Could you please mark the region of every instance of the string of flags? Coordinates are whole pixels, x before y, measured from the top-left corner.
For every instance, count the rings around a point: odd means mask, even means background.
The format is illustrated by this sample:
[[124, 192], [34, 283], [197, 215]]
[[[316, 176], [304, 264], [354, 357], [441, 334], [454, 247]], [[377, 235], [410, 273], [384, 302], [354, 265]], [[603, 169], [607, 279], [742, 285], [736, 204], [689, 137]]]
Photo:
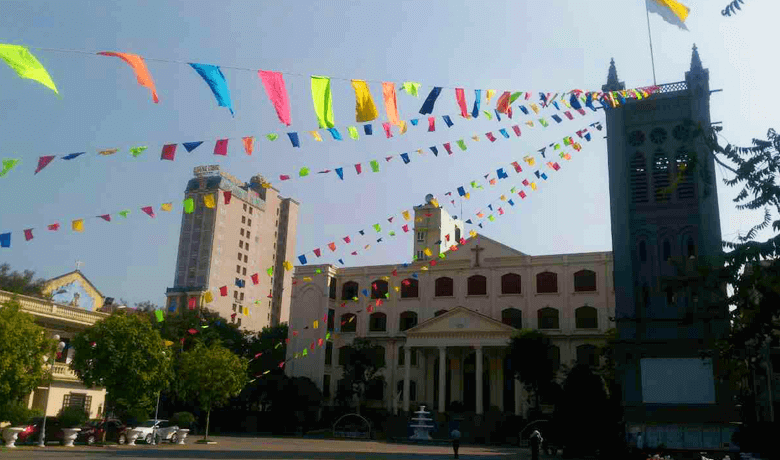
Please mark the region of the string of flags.
[[[148, 59], [152, 61], [173, 63], [189, 66], [203, 79], [220, 107], [225, 107], [234, 115], [233, 105], [230, 91], [222, 69], [229, 69], [256, 72], [281, 123], [290, 126], [292, 122], [290, 105], [284, 75], [299, 75], [281, 72], [159, 59]], [[340, 78], [316, 75], [311, 75], [310, 79], [312, 103], [320, 128], [331, 128], [335, 126], [333, 108], [333, 96], [331, 80], [350, 80], [355, 94], [357, 122], [374, 120], [379, 116], [366, 80]], [[586, 104], [598, 101], [615, 108], [629, 99], [644, 99], [657, 90], [657, 86], [618, 91], [585, 91], [578, 89], [555, 92], [525, 91], [503, 91], [496, 99], [496, 111], [505, 114], [513, 102], [523, 97], [527, 101], [533, 97], [546, 105], [557, 100], [576, 99], [584, 95]], [[28, 49], [22, 45], [0, 44], [0, 56], [20, 77], [37, 81], [59, 94], [50, 74]], [[149, 90], [154, 104], [160, 101], [154, 81], [143, 57], [131, 53], [102, 51], [94, 53], [83, 50], [71, 50], [48, 48], [32, 48], [41, 51], [52, 51], [119, 58], [132, 69], [138, 83]], [[382, 94], [387, 118], [391, 124], [400, 124], [398, 117], [396, 83], [382, 80]], [[456, 87], [454, 95], [463, 117], [479, 117], [483, 89], [475, 89], [473, 109], [469, 112], [464, 87]], [[443, 86], [433, 86], [419, 111], [423, 115], [432, 113], [436, 102], [441, 94]], [[413, 81], [405, 81], [399, 87], [410, 96], [419, 98], [421, 83]], [[486, 108], [497, 91], [488, 88], [484, 93]]]
[[[231, 141], [237, 141], [240, 149], [249, 157], [253, 154], [259, 141], [264, 138], [271, 142], [279, 139], [279, 133], [270, 133], [258, 138], [254, 136], [246, 136], [216, 139], [213, 151], [214, 155], [227, 156], [229, 147]], [[164, 144], [161, 151], [160, 160], [175, 161], [177, 150], [179, 143], [189, 154], [206, 142], [205, 140], [190, 142], [182, 142], [175, 144]], [[39, 157], [34, 175], [36, 175], [58, 158], [68, 161], [77, 159], [88, 154], [87, 150], [63, 155], [45, 155]], [[17, 159], [4, 159], [0, 171], [0, 177], [3, 177], [21, 161]], [[148, 150], [148, 146], [138, 145], [128, 148], [131, 157], [137, 158]], [[98, 149], [96, 155], [105, 157], [112, 156], [120, 152], [120, 148]], [[293, 147], [300, 148], [301, 142], [298, 132], [287, 132]], [[360, 135], [356, 126], [348, 126], [349, 138], [359, 141]], [[327, 129], [333, 140], [344, 141], [341, 133], [335, 128]], [[428, 128], [426, 132], [435, 132], [436, 117], [430, 116], [428, 120]], [[385, 134], [388, 139], [393, 137], [393, 129], [389, 123], [383, 123]], [[454, 125], [450, 115], [444, 115], [440, 117], [449, 129]], [[535, 104], [531, 104], [532, 113], [545, 115], [545, 108], [541, 108]], [[324, 137], [317, 130], [309, 132], [315, 141], [322, 142]], [[363, 132], [369, 135], [373, 135], [373, 124], [363, 124]], [[399, 134], [407, 133], [406, 121], [402, 121], [403, 127], [398, 126]], [[559, 123], [563, 120], [560, 116], [554, 114], [550, 117]], [[563, 115], [568, 119], [572, 119], [571, 111], [564, 111]], [[408, 120], [412, 126], [418, 126], [419, 119]], [[581, 107], [577, 112], [584, 116], [586, 113]], [[500, 114], [496, 113], [496, 121], [501, 121]], [[529, 116], [531, 112], [523, 107], [525, 114]], [[540, 118], [539, 123], [547, 123], [546, 119]], [[492, 131], [487, 138], [493, 138]]]
[[[454, 196], [469, 199], [473, 191], [484, 190], [483, 180], [493, 187], [500, 180], [509, 178], [508, 172], [514, 171], [517, 175], [523, 171], [520, 163], [524, 163], [531, 167], [536, 166], [536, 159], [531, 155], [525, 155], [520, 159], [509, 163], [509, 168], [500, 168], [495, 172], [496, 178], [490, 178], [491, 173], [482, 176], [482, 179], [472, 181], [467, 185], [462, 185], [443, 194], [450, 199], [450, 204], [454, 206]], [[562, 147], [570, 147], [577, 151], [581, 150], [581, 145], [574, 140], [573, 136], [565, 136], [560, 142], [554, 142], [549, 145], [537, 150], [536, 153], [546, 160], [546, 153], [548, 148], [562, 159], [570, 159], [570, 155], [562, 151]], [[391, 226], [394, 222], [404, 222], [400, 229], [405, 233], [410, 231], [408, 222], [414, 218], [414, 210], [404, 210], [399, 213], [393, 214], [386, 219]], [[312, 255], [317, 258], [321, 258], [325, 250], [319, 247], [298, 256], [298, 260], [302, 265], [306, 265], [308, 261], [307, 257]], [[589, 142], [592, 138], [586, 127], [576, 131], [576, 136]], [[382, 223], [376, 223], [371, 226], [379, 237], [377, 243], [382, 243]], [[352, 243], [355, 236], [346, 235], [342, 238], [343, 242], [342, 248]], [[335, 241], [326, 245], [332, 254], [339, 249]], [[598, 130], [604, 129], [599, 121], [589, 125]], [[358, 232], [360, 236], [366, 236], [367, 230], [364, 228]], [[536, 177], [545, 180], [547, 176], [540, 172]], [[386, 234], [392, 237], [396, 235], [395, 230], [391, 230]], [[547, 161], [547, 165], [555, 170], [555, 163]], [[357, 256], [360, 251], [356, 250], [349, 253], [353, 256]], [[435, 198], [432, 203], [435, 207], [440, 204]], [[346, 265], [342, 257], [337, 261], [342, 265]], [[472, 224], [471, 220], [465, 220], [465, 224]], [[371, 245], [366, 245], [363, 249], [368, 250]], [[520, 197], [525, 199], [525, 193]]]

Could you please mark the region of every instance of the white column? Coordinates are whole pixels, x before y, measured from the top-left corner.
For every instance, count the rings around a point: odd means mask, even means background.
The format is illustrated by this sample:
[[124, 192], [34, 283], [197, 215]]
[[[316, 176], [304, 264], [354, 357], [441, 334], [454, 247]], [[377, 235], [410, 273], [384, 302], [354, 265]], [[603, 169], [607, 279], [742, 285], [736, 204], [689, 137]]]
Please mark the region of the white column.
[[476, 348], [476, 414], [480, 415], [484, 413], [483, 402], [483, 353], [481, 345], [477, 345]]
[[435, 356], [429, 352], [431, 351], [427, 349], [426, 370], [426, 378], [425, 382], [426, 388], [426, 402], [429, 402], [431, 405], [430, 409], [433, 410], [436, 406], [435, 407], [436, 402], [434, 399], [435, 390], [434, 392], [434, 374]]
[[521, 383], [519, 379], [515, 378], [514, 381], [515, 408], [514, 411], [516, 416], [520, 416], [522, 412], [522, 404], [521, 397], [522, 399], [521, 387]]
[[439, 380], [438, 384], [439, 388], [438, 403], [438, 413], [443, 414], [445, 410], [445, 404], [446, 388], [445, 384], [446, 374], [446, 347], [439, 347]]
[[491, 397], [495, 401], [495, 405], [500, 408], [500, 410], [504, 411], [504, 372], [503, 359], [500, 357], [496, 358], [497, 362], [497, 367], [494, 374], [491, 377], [491, 381], [495, 380], [495, 386], [496, 390], [495, 395]]
[[404, 412], [408, 412], [410, 407], [410, 394], [411, 352], [411, 348], [405, 345], [404, 347], [405, 363], [404, 375], [403, 394], [403, 408]]
[[394, 397], [395, 393], [394, 380], [394, 371], [396, 362], [394, 360], [396, 354], [394, 342], [390, 342], [388, 349], [387, 369], [388, 391], [388, 397], [386, 401], [386, 409], [391, 412], [392, 408], [392, 404]]

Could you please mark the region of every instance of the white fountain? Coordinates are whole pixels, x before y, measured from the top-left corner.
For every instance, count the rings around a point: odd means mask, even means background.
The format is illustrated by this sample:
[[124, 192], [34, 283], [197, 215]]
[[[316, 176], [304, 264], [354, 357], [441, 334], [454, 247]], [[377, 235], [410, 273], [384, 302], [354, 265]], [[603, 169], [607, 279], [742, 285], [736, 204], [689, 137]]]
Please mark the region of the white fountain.
[[414, 435], [409, 438], [413, 440], [421, 440], [428, 441], [432, 440], [430, 433], [435, 427], [433, 423], [432, 424], [433, 419], [427, 416], [432, 412], [425, 410], [425, 406], [421, 405], [419, 411], [413, 412], [418, 415], [411, 420], [416, 423], [410, 426], [415, 429]]

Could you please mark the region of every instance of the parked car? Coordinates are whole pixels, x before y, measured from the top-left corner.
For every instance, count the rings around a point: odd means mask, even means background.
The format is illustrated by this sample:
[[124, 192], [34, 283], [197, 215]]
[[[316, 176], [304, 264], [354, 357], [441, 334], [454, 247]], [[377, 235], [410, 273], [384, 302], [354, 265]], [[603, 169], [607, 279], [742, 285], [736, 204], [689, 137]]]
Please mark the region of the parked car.
[[154, 439], [157, 444], [164, 440], [174, 442], [178, 442], [178, 436], [174, 436], [180, 427], [172, 424], [167, 420], [152, 419], [144, 422], [132, 429], [134, 429], [140, 432], [138, 439], [144, 440], [147, 444], [151, 444]]
[[91, 445], [98, 441], [102, 441], [104, 432], [106, 436], [106, 441], [112, 441], [122, 445], [127, 444], [127, 428], [120, 420], [114, 419], [110, 419], [106, 421], [102, 420], [94, 420], [85, 425], [79, 433], [76, 439], [77, 442], [84, 442], [88, 445]]
[[[20, 432], [17, 439], [17, 443], [22, 444], [34, 444], [39, 441], [40, 431], [43, 420], [43, 417], [35, 417], [28, 422], [28, 424], [24, 426], [24, 430]], [[63, 441], [63, 433], [61, 425], [57, 417], [46, 417], [46, 434], [45, 438], [47, 443], [53, 441], [59, 441], [62, 445]]]

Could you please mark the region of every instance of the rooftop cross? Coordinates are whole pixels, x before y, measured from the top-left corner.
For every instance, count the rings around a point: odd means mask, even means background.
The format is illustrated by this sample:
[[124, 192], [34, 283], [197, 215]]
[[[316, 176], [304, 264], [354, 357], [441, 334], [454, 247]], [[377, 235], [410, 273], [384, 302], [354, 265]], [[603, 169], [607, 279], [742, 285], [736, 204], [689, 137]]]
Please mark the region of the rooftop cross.
[[481, 247], [478, 244], [473, 248], [470, 250], [475, 253], [475, 267], [479, 267], [480, 266], [479, 259], [479, 253], [485, 249]]

